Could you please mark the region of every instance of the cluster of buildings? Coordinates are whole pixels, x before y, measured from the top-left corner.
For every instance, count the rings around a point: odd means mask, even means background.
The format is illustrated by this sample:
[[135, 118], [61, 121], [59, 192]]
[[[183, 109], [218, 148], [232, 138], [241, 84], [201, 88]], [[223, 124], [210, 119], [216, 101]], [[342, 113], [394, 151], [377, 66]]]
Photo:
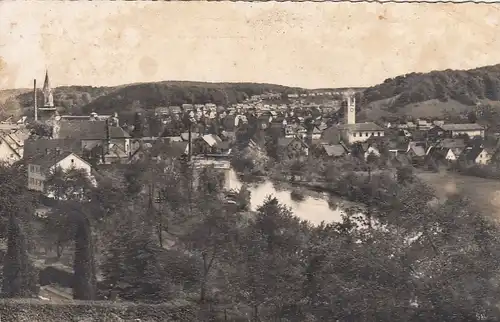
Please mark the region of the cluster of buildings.
[[[141, 158], [186, 157], [199, 167], [210, 164], [226, 170], [236, 144], [254, 150], [265, 150], [266, 136], [274, 136], [278, 148], [284, 157], [293, 158], [314, 154], [328, 158], [342, 157], [352, 152], [354, 146], [366, 155], [387, 153], [399, 162], [433, 158], [450, 162], [462, 158], [474, 163], [487, 164], [495, 152], [489, 147], [471, 143], [463, 137], [485, 137], [485, 128], [478, 124], [448, 124], [419, 120], [415, 123], [381, 125], [373, 122], [356, 122], [356, 94], [351, 91], [342, 93], [343, 99], [334, 99], [328, 109], [314, 104], [304, 104], [299, 98], [290, 104], [264, 104], [261, 96], [229, 107], [224, 107], [213, 104], [185, 104], [178, 106], [155, 107], [153, 116], [162, 125], [157, 132], [132, 136], [134, 129], [121, 124], [118, 115], [100, 115], [93, 113], [87, 116], [59, 115], [55, 106], [48, 73], [46, 73], [42, 91], [43, 99], [39, 105], [35, 98], [35, 120], [44, 122], [50, 133], [40, 138], [33, 134], [34, 129], [22, 123], [0, 123], [0, 161], [9, 163], [24, 160], [28, 166], [28, 188], [44, 192], [44, 182], [49, 172], [58, 167], [65, 169], [76, 167], [91, 173], [93, 167], [100, 164], [129, 163]], [[332, 112], [343, 112], [344, 120], [332, 119]], [[36, 95], [36, 80], [33, 88]], [[269, 93], [266, 98], [275, 97]], [[321, 95], [330, 95], [327, 91]], [[238, 138], [238, 133], [245, 133]]]

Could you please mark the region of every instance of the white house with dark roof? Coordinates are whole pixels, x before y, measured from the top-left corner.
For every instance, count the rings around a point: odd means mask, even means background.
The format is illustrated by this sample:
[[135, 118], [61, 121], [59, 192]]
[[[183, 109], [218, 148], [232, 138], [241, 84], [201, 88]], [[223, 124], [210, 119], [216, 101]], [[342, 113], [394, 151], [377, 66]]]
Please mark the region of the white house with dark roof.
[[61, 168], [64, 171], [74, 168], [84, 170], [91, 178], [91, 165], [83, 159], [74, 153], [70, 152], [65, 152], [59, 149], [48, 150], [31, 158], [28, 164], [28, 189], [43, 192], [45, 191], [45, 183], [51, 172], [57, 168]]
[[364, 122], [366, 123], [344, 124], [337, 126], [341, 132], [341, 136], [346, 143], [351, 144], [359, 142], [363, 142], [367, 141], [370, 137], [375, 137], [375, 138], [384, 136], [384, 129], [372, 122]]
[[470, 163], [480, 164], [484, 165], [489, 163], [491, 160], [493, 156], [494, 152], [491, 150], [486, 148], [480, 147], [468, 147], [461, 153], [463, 154], [459, 157]]

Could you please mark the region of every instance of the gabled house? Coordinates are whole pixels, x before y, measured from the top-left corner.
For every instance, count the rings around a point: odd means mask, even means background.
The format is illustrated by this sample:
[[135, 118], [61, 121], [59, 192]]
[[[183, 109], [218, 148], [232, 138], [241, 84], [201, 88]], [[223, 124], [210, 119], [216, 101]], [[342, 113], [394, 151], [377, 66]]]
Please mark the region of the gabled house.
[[200, 137], [193, 141], [193, 155], [200, 154], [228, 154], [231, 152], [230, 145], [228, 141], [223, 141], [219, 136], [212, 134], [208, 134]]
[[16, 129], [18, 130], [0, 131], [0, 162], [4, 162], [8, 164], [12, 164], [22, 159], [24, 151], [24, 141], [29, 138], [29, 131], [21, 129]]
[[457, 161], [459, 158], [462, 152], [466, 147], [466, 144], [463, 139], [453, 139], [447, 138], [440, 141], [431, 149], [428, 149], [434, 154], [435, 154], [437, 159], [441, 158], [447, 161]]
[[317, 140], [321, 139], [321, 136], [323, 132], [324, 131], [320, 129], [319, 126], [314, 126], [311, 132], [311, 139], [313, 140]]
[[86, 161], [74, 153], [67, 151], [63, 151], [59, 149], [54, 150], [48, 150], [43, 153], [33, 156], [28, 163], [28, 189], [41, 192], [45, 192], [45, 183], [51, 172], [60, 167], [64, 172], [72, 168], [84, 170], [91, 178], [91, 165]]
[[348, 154], [348, 151], [340, 144], [321, 144], [319, 147], [319, 155], [329, 158], [339, 158], [344, 156]]
[[467, 147], [462, 153], [460, 157], [460, 159], [465, 161], [466, 163], [471, 164], [479, 164], [484, 165], [489, 163], [493, 155], [493, 151], [490, 150], [486, 148], [480, 147]]
[[370, 145], [365, 149], [364, 150], [364, 159], [367, 160], [370, 155], [373, 155], [377, 157], [380, 157], [381, 154], [378, 148], [374, 145]]
[[408, 149], [406, 154], [409, 159], [414, 163], [418, 163], [424, 161], [426, 154], [425, 145], [421, 143], [414, 142], [410, 142], [408, 146]]

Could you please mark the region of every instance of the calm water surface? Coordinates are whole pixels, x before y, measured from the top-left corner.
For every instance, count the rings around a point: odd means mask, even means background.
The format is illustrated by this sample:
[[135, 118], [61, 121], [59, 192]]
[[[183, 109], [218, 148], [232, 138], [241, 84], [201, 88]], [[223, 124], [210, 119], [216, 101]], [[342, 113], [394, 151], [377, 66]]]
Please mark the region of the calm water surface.
[[[303, 201], [296, 201], [291, 198], [291, 190], [287, 189], [285, 190], [277, 189], [271, 181], [265, 181], [265, 182], [253, 184], [248, 187], [251, 193], [251, 209], [256, 210], [265, 200], [267, 196], [271, 195], [277, 198], [279, 202], [289, 207], [294, 214], [302, 219], [310, 221], [313, 225], [319, 225], [322, 221], [326, 222], [341, 221], [341, 212], [339, 209], [335, 210], [329, 207], [327, 198], [315, 198], [307, 195]], [[238, 179], [237, 175], [233, 170], [229, 170], [226, 175], [226, 189], [240, 189], [243, 183]]]

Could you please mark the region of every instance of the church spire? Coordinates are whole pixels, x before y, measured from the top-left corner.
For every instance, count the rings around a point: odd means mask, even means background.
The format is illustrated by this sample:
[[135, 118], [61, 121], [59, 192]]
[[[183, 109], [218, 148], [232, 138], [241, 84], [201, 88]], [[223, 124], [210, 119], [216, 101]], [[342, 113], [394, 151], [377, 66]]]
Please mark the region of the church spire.
[[49, 108], [53, 108], [54, 106], [52, 89], [50, 83], [48, 74], [48, 70], [46, 70], [46, 73], [43, 87], [44, 107]]
[[50, 91], [51, 89], [48, 73], [48, 70], [46, 70], [45, 78], [44, 82], [43, 89], [44, 92], [48, 90]]

